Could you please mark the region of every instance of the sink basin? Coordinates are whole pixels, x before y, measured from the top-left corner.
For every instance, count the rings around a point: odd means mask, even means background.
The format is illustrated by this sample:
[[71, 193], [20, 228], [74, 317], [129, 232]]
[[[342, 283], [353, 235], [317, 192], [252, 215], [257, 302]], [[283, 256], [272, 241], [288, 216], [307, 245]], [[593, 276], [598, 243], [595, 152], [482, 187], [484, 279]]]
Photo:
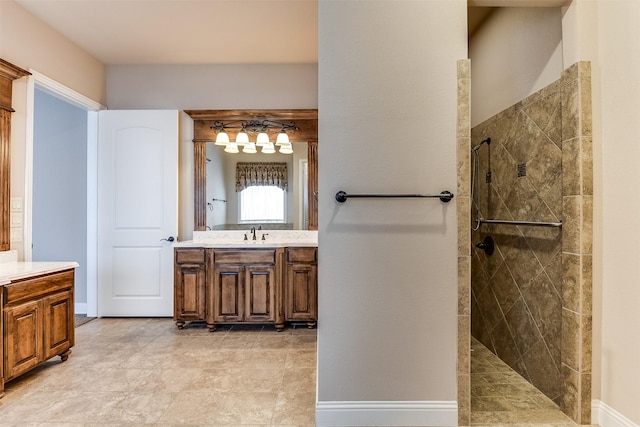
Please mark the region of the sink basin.
[[253, 240], [227, 241], [221, 240], [223, 241], [214, 241], [209, 242], [211, 245], [218, 246], [240, 247], [255, 246], [259, 246], [272, 245], [280, 246], [280, 243], [274, 241], [264, 240]]

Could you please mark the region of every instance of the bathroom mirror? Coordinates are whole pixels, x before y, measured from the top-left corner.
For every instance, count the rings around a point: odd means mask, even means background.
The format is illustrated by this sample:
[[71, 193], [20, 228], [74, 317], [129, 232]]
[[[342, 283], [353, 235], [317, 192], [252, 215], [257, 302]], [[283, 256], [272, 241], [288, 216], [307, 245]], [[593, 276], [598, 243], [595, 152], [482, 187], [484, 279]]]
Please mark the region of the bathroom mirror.
[[[221, 205], [226, 204], [227, 218], [237, 218], [237, 210], [230, 209], [231, 199], [236, 204], [237, 192], [227, 190], [234, 185], [225, 182], [235, 175], [234, 166], [224, 165], [225, 161], [219, 159], [222, 149], [212, 144], [216, 137], [216, 133], [211, 127], [217, 122], [264, 120], [280, 122], [294, 122], [297, 130], [288, 134], [294, 149], [294, 155], [287, 155], [292, 163], [291, 169], [288, 173], [288, 181], [297, 180], [292, 187], [299, 189], [301, 177], [297, 171], [306, 156], [306, 191], [293, 196], [289, 220], [299, 229], [317, 230], [317, 110], [308, 110], [191, 110], [185, 111], [194, 121], [194, 230], [201, 231], [215, 227], [235, 228], [237, 222], [227, 219], [223, 222], [214, 218], [217, 212], [222, 212]], [[242, 161], [282, 161], [276, 159], [275, 155], [245, 154]], [[303, 218], [295, 204], [300, 206], [299, 199], [305, 192], [307, 196], [307, 211]], [[231, 140], [235, 140], [237, 130], [228, 129], [226, 132]], [[268, 132], [271, 141], [275, 141], [277, 133]], [[224, 196], [216, 197], [220, 190], [225, 187]], [[240, 156], [240, 154], [223, 153], [227, 156]], [[306, 145], [306, 155], [300, 154]], [[266, 160], [255, 156], [268, 156]], [[214, 162], [221, 164], [217, 165], [206, 166]], [[212, 176], [212, 180], [208, 182], [207, 175]], [[235, 160], [227, 162], [235, 165]], [[228, 177], [223, 180], [222, 175]], [[218, 152], [212, 151], [214, 147]]]
[[[206, 230], [246, 229], [254, 225], [269, 229], [304, 230], [308, 229], [308, 144], [304, 142], [292, 143], [293, 154], [282, 154], [277, 151], [272, 154], [257, 153], [251, 154], [241, 152], [233, 154], [224, 152], [224, 146], [218, 146], [210, 142], [206, 146]], [[280, 190], [267, 202], [272, 206], [276, 204], [283, 208], [284, 222], [262, 222], [258, 221], [247, 223], [240, 218], [240, 193], [236, 191], [236, 173], [237, 163], [274, 163], [286, 165], [287, 179], [287, 191]], [[284, 194], [284, 200], [278, 199]]]

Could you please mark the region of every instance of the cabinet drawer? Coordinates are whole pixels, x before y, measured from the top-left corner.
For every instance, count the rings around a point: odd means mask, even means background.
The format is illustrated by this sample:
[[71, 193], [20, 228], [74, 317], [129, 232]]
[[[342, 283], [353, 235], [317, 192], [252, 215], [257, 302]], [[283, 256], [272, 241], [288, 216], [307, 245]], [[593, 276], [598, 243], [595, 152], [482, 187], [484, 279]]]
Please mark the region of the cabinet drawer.
[[304, 263], [315, 263], [317, 259], [316, 258], [316, 247], [302, 247], [300, 248], [288, 248], [287, 253], [287, 261], [291, 263], [297, 262]]
[[217, 264], [236, 264], [259, 263], [275, 264], [275, 250], [252, 250], [248, 249], [246, 250], [218, 250], [214, 251], [214, 262]]
[[36, 299], [41, 296], [57, 292], [63, 290], [69, 290], [73, 289], [74, 283], [74, 270], [71, 269], [34, 278], [13, 282], [4, 286], [4, 301], [5, 305], [11, 305], [23, 300], [31, 299]]
[[176, 255], [176, 263], [179, 264], [187, 264], [185, 263], [194, 264], [205, 264], [205, 249], [201, 248], [195, 248], [193, 249], [182, 249], [176, 250], [175, 257]]

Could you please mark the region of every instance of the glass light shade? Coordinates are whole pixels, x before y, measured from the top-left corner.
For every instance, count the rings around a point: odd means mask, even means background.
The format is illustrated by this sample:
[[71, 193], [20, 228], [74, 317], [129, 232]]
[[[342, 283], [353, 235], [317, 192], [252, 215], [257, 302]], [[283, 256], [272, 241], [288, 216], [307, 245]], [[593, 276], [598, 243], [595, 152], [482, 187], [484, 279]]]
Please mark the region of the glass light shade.
[[240, 131], [236, 136], [236, 144], [245, 144], [249, 143], [249, 138], [247, 133], [243, 131]]
[[242, 151], [245, 153], [251, 153], [249, 154], [257, 153], [256, 146], [256, 144], [252, 142], [246, 143]]
[[237, 153], [239, 152], [238, 147], [236, 142], [229, 142], [225, 148], [224, 151], [228, 153]]
[[278, 134], [275, 145], [279, 146], [285, 144], [289, 143], [289, 139], [287, 134], [283, 131]]
[[274, 144], [270, 142], [269, 143], [264, 145], [262, 148], [261, 152], [267, 154], [271, 154], [275, 153], [275, 151]]
[[291, 143], [287, 142], [288, 143], [283, 143], [280, 147], [279, 152], [283, 154], [292, 154], [293, 152], [292, 146]]
[[217, 134], [216, 138], [215, 145], [224, 146], [228, 144], [229, 142], [229, 138], [227, 133], [223, 131], [222, 131]]
[[257, 136], [256, 146], [265, 146], [265, 145], [270, 143], [268, 135], [266, 132], [260, 132]]

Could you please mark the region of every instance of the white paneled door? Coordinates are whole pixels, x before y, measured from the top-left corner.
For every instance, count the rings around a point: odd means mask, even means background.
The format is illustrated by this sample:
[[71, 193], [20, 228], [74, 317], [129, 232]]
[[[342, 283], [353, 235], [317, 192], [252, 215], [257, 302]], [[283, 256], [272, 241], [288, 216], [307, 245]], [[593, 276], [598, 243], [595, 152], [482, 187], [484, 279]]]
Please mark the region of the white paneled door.
[[178, 203], [177, 199], [178, 153], [178, 112], [162, 110], [146, 111], [113, 111], [99, 112], [98, 170], [98, 316], [173, 316], [173, 250], [171, 241], [177, 238], [177, 221]]

